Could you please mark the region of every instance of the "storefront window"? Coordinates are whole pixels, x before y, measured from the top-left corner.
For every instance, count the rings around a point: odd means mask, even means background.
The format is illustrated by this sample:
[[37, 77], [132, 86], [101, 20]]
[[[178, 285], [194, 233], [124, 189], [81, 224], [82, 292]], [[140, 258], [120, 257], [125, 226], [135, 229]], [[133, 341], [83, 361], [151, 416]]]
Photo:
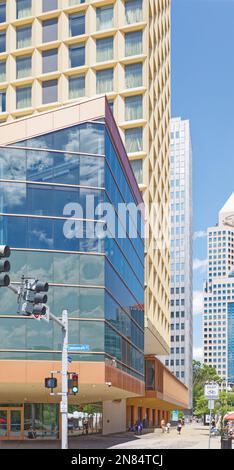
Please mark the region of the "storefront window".
[[56, 404], [28, 404], [28, 403], [24, 405], [24, 435], [26, 439], [59, 439], [59, 406]]
[[74, 436], [102, 433], [102, 420], [103, 416], [102, 403], [93, 403], [95, 404], [74, 405], [70, 405], [68, 411], [68, 428], [69, 436]]

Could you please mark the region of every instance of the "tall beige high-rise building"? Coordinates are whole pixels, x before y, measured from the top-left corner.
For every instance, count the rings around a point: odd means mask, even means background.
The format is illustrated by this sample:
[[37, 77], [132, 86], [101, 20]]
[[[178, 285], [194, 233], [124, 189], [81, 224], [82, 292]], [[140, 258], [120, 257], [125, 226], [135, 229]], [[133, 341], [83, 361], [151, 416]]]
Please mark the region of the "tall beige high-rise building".
[[0, 123], [65, 105], [75, 100], [106, 93], [121, 133], [139, 185], [144, 195], [144, 202], [150, 206], [156, 202], [156, 217], [154, 222], [148, 222], [147, 231], [149, 235], [146, 241], [145, 282], [146, 286], [145, 297], [145, 354], [167, 354], [169, 350], [169, 275], [170, 258], [166, 222], [169, 203], [169, 151], [170, 129], [170, 0], [0, 0]]

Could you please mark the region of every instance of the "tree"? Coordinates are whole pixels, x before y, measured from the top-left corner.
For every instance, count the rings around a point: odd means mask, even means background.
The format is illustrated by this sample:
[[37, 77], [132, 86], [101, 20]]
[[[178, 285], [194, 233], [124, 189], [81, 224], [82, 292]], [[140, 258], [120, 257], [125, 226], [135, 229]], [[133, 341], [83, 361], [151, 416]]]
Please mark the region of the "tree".
[[[215, 406], [213, 412], [214, 415], [219, 415], [219, 429], [222, 435], [223, 434], [224, 434], [225, 429], [224, 424], [224, 417], [227, 412], [230, 411], [234, 410], [234, 393], [232, 392], [221, 391], [217, 400], [215, 400]], [[203, 396], [205, 395], [202, 395], [197, 399], [196, 404], [196, 408], [194, 409], [194, 413], [196, 416], [200, 416], [206, 413], [210, 413], [210, 412], [208, 408], [208, 400]]]
[[193, 360], [193, 409], [196, 410], [202, 408], [200, 400], [197, 406], [197, 402], [204, 394], [204, 387], [207, 382], [216, 382], [221, 384], [222, 380], [218, 374], [217, 373], [215, 368], [212, 368], [205, 364], [201, 364], [201, 362]]

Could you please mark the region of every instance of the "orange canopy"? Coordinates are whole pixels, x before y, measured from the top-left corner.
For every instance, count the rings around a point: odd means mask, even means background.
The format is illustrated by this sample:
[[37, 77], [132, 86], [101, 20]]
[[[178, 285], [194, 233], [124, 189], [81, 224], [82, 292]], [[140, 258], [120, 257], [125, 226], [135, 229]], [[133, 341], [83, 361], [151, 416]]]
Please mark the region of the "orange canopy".
[[224, 416], [224, 420], [234, 420], [234, 412], [230, 412], [232, 413], [229, 413]]

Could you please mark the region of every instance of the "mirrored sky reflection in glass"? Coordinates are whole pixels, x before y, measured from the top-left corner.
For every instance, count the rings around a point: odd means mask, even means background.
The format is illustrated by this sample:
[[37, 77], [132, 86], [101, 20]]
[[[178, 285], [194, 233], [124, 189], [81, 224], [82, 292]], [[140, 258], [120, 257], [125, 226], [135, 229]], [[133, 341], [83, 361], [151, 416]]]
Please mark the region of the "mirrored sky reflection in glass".
[[[122, 202], [134, 202], [134, 197], [129, 189], [127, 180], [104, 124], [88, 123], [38, 137], [13, 145], [18, 148], [22, 145], [27, 149], [7, 147], [0, 150], [0, 213], [5, 214], [0, 216], [0, 235], [1, 243], [7, 243], [13, 247], [12, 256], [12, 282], [18, 282], [23, 274], [44, 280], [56, 285], [51, 285], [48, 293], [50, 309], [59, 316], [63, 308], [67, 308], [71, 319], [69, 323], [69, 341], [74, 343], [89, 344], [91, 352], [104, 352], [122, 361], [122, 368], [132, 367], [137, 370], [130, 372], [139, 378], [143, 375], [144, 355], [143, 311], [140, 309], [144, 301], [144, 254], [143, 241], [139, 237], [135, 239], [118, 239], [119, 247], [114, 239], [105, 240], [87, 238], [88, 226], [84, 223], [84, 238], [66, 238], [63, 232], [64, 220], [50, 217], [62, 217], [64, 208], [70, 201], [84, 205], [86, 195], [95, 197], [95, 204], [108, 200], [105, 188], [115, 207]], [[61, 349], [60, 330], [54, 325], [47, 326], [44, 322], [35, 322], [29, 319], [9, 318], [17, 313], [15, 305], [8, 291], [3, 293], [1, 310], [7, 318], [1, 318], [0, 349], [18, 350], [25, 349], [31, 351], [29, 357], [39, 358], [37, 351], [51, 351]], [[139, 231], [141, 222], [138, 214], [137, 226]], [[97, 356], [91, 354], [89, 360], [97, 360]], [[43, 357], [47, 358], [49, 354], [43, 353]], [[80, 152], [80, 154], [72, 154], [68, 152]], [[79, 359], [86, 359], [79, 354]], [[118, 330], [113, 330], [111, 325]], [[83, 254], [74, 253], [79, 251]]]

